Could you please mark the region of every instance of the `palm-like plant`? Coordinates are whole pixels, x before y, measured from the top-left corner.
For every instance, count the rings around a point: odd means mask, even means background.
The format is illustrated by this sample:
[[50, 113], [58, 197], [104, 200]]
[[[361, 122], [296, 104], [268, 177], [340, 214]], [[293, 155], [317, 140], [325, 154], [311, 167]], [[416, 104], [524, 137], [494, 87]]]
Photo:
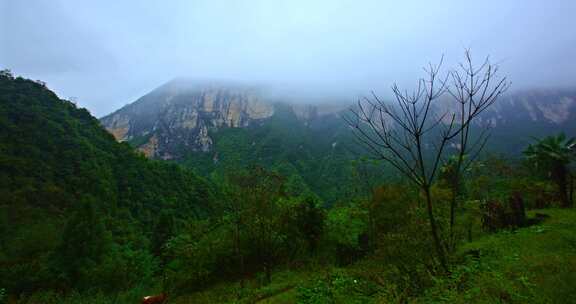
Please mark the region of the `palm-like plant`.
[[549, 136], [539, 140], [535, 144], [530, 144], [524, 152], [527, 159], [530, 160], [535, 167], [541, 170], [545, 170], [553, 181], [557, 184], [560, 198], [563, 207], [568, 207], [572, 205], [572, 190], [568, 191], [568, 184], [570, 174], [569, 165], [576, 157], [576, 138], [568, 138], [562, 133], [556, 136]]

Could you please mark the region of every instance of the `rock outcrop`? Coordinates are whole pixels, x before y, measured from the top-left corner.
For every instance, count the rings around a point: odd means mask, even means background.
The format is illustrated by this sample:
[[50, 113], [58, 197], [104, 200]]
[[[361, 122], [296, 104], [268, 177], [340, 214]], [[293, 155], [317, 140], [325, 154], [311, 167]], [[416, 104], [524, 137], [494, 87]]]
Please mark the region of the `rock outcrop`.
[[[296, 118], [295, 122], [311, 129], [334, 129], [344, 124], [340, 116], [348, 107], [345, 103], [325, 103], [314, 105], [301, 103], [281, 102], [266, 96], [257, 88], [225, 83], [201, 83], [184, 80], [175, 80], [155, 90], [132, 103], [101, 119], [101, 123], [120, 141], [127, 141], [139, 148], [147, 157], [165, 159], [179, 159], [191, 152], [214, 152], [214, 162], [218, 162], [217, 151], [213, 151], [214, 135], [223, 128], [243, 128], [265, 124], [273, 115], [288, 112]], [[498, 101], [475, 120], [476, 124], [498, 128], [492, 142], [498, 142], [500, 136], [506, 144], [505, 149], [514, 150], [510, 138], [514, 138], [514, 134], [523, 134], [528, 127], [530, 134], [536, 136], [563, 131], [569, 133], [576, 131], [576, 90], [529, 90], [502, 95]], [[458, 108], [448, 99], [435, 105], [434, 110], [438, 113], [453, 112], [458, 117]], [[524, 141], [517, 146], [525, 145]]]
[[120, 141], [129, 141], [133, 143], [149, 157], [165, 159], [176, 158], [189, 151], [210, 151], [214, 142], [210, 134], [220, 128], [227, 127], [246, 127], [254, 123], [272, 116], [275, 110], [271, 103], [264, 101], [258, 89], [236, 85], [212, 83], [195, 83], [185, 80], [175, 80], [155, 90], [136, 101], [101, 119], [101, 123]]

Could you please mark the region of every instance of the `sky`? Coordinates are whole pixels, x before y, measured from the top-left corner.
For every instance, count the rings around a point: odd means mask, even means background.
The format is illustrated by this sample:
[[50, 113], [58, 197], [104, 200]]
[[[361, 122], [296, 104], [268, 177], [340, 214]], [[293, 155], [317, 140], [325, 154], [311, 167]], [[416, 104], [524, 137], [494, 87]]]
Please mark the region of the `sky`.
[[576, 86], [576, 0], [484, 0], [480, 1], [442, 0], [437, 1], [393, 0], [53, 0], [0, 0], [0, 69], [9, 69], [16, 75], [43, 81], [62, 98], [72, 98], [98, 118], [117, 109], [176, 77], [227, 80], [261, 84], [306, 98], [316, 96], [328, 96], [352, 102], [355, 95], [374, 91], [385, 96], [394, 82], [405, 87], [411, 87], [423, 73], [421, 68], [429, 62], [437, 62], [443, 54], [447, 70], [462, 60], [464, 48], [470, 48], [475, 59], [480, 61], [487, 55], [513, 83], [512, 89], [520, 89]]

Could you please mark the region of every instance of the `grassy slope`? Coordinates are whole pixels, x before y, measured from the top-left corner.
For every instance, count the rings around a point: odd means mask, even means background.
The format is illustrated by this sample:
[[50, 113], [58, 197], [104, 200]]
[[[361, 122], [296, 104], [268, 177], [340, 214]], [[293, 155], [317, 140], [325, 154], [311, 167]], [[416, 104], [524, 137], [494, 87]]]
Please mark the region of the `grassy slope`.
[[[551, 216], [542, 223], [512, 232], [507, 231], [484, 236], [475, 241], [462, 246], [457, 255], [461, 259], [450, 278], [438, 279], [434, 287], [426, 291], [425, 295], [417, 299], [411, 299], [409, 303], [576, 303], [576, 210], [547, 209], [530, 212], [532, 216], [536, 212]], [[258, 288], [249, 288], [239, 303], [296, 303], [299, 287], [309, 285], [311, 281], [320, 279], [335, 269], [308, 269], [299, 272], [283, 271], [274, 274], [273, 282], [270, 286]], [[176, 299], [173, 303], [212, 303], [235, 302], [238, 284], [223, 284], [208, 290]], [[350, 303], [357, 303], [358, 299], [350, 299]], [[371, 302], [378, 303], [375, 297]]]
[[[435, 288], [428, 291], [426, 296], [418, 300], [419, 303], [436, 303], [440, 302], [451, 303], [576, 303], [576, 210], [549, 209], [533, 211], [551, 216], [542, 223], [512, 232], [503, 232], [483, 237], [460, 248], [460, 256], [465, 257], [465, 262], [456, 268], [451, 278], [439, 281]], [[479, 258], [470, 257], [471, 252], [479, 254]]]

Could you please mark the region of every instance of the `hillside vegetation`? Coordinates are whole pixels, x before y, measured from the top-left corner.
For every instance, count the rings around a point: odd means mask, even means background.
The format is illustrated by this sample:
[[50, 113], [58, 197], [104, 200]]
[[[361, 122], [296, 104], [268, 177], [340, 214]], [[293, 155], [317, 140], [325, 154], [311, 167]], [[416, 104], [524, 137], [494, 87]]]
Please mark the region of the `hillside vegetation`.
[[[3, 71], [0, 79], [0, 302], [57, 304], [139, 303], [144, 295], [167, 293], [169, 303], [569, 303], [576, 296], [573, 284], [576, 265], [576, 213], [573, 208], [574, 194], [574, 140], [562, 134], [533, 141], [522, 158], [512, 159], [492, 154], [472, 162], [462, 171], [456, 188], [454, 158], [447, 157], [424, 192], [381, 161], [360, 159], [345, 161], [331, 156], [301, 155], [295, 149], [301, 142], [313, 147], [313, 140], [295, 128], [293, 137], [281, 135], [291, 117], [276, 116], [260, 133], [250, 129], [224, 128], [217, 143], [225, 154], [226, 170], [216, 168], [190, 157], [188, 165], [210, 174], [207, 180], [180, 165], [146, 159], [127, 144], [116, 142], [87, 111], [59, 98], [39, 82], [17, 78]], [[340, 188], [338, 193], [320, 195], [314, 191], [328, 186]], [[254, 148], [245, 144], [254, 137], [265, 138]], [[265, 155], [279, 155], [262, 165], [257, 164]], [[431, 223], [437, 225], [437, 235], [430, 234]], [[434, 202], [433, 217], [426, 202]], [[442, 262], [437, 243], [447, 259]], [[386, 178], [379, 175], [379, 170], [387, 171]]]
[[24, 293], [46, 288], [64, 291], [74, 288], [91, 289], [115, 289], [119, 287], [131, 286], [147, 279], [157, 271], [158, 261], [157, 254], [172, 228], [191, 218], [206, 218], [216, 198], [211, 185], [191, 172], [177, 166], [145, 159], [126, 144], [117, 143], [86, 110], [77, 108], [73, 103], [60, 99], [41, 83], [11, 76], [4, 72], [0, 77], [0, 228], [0, 286], [12, 293]]

